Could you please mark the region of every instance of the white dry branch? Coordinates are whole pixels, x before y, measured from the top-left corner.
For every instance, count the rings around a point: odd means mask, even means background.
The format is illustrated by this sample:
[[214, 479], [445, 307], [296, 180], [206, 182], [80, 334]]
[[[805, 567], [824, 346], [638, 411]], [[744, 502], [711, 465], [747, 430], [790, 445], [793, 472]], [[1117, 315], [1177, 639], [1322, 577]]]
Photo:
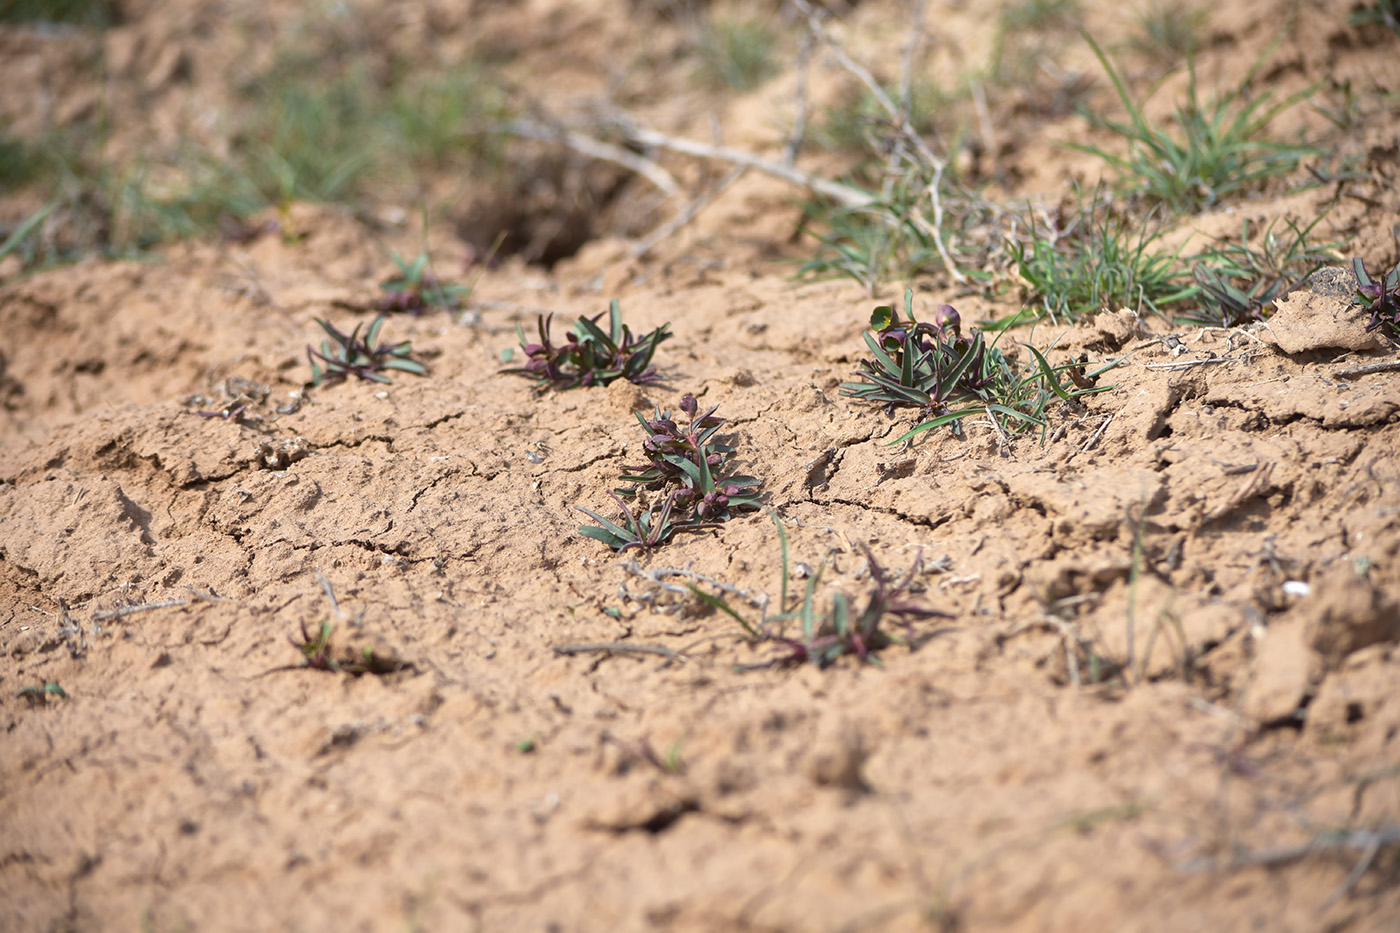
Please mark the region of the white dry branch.
[[[806, 17], [808, 27], [816, 38], [824, 44], [842, 67], [857, 77], [888, 116], [930, 175], [924, 194], [928, 201], [931, 219], [912, 212], [908, 219], [932, 240], [950, 276], [960, 284], [967, 281], [952, 259], [942, 236], [944, 216], [941, 187], [947, 167], [947, 161], [935, 154], [911, 123], [906, 90], [906, 108], [897, 106], [868, 69], [853, 59], [826, 29], [820, 16], [807, 0], [790, 0], [791, 4]], [[917, 2], [911, 32], [922, 32], [924, 2]], [[905, 52], [907, 70], [916, 46], [912, 39]]]
[[510, 122], [503, 128], [506, 133], [539, 141], [560, 144], [589, 157], [617, 164], [647, 179], [667, 196], [676, 195], [681, 189], [676, 179], [656, 162], [624, 148], [562, 126], [537, 120], [519, 119]]
[[[751, 169], [820, 195], [842, 208], [864, 208], [876, 203], [879, 197], [871, 191], [798, 169], [792, 164], [806, 125], [805, 79], [799, 82], [798, 115], [780, 162], [738, 148], [704, 143], [643, 126], [623, 111], [593, 122], [590, 134], [552, 120], [516, 119], [500, 128], [508, 134], [562, 145], [589, 157], [613, 162], [647, 179], [668, 197], [681, 191], [680, 183], [654, 159], [630, 148], [634, 146], [646, 151], [662, 150], [727, 163], [738, 168]], [[928, 213], [913, 211], [907, 219], [931, 240], [951, 277], [960, 284], [967, 281], [953, 260], [942, 233], [945, 215], [941, 191], [948, 161], [936, 154], [913, 126], [910, 118], [912, 65], [923, 29], [926, 0], [915, 0], [910, 40], [902, 51], [901, 106], [895, 103], [868, 69], [851, 57], [825, 27], [819, 14], [807, 0], [789, 0], [806, 21], [811, 37], [829, 50], [840, 66], [858, 78], [888, 115], [911, 159], [929, 174], [922, 197], [927, 200]], [[717, 194], [717, 190], [694, 200], [650, 240], [643, 252], [693, 218]], [[801, 69], [805, 71], [808, 42], [804, 38]], [[720, 185], [732, 184], [739, 174], [731, 172]], [[621, 139], [622, 144], [607, 141], [608, 136]]]

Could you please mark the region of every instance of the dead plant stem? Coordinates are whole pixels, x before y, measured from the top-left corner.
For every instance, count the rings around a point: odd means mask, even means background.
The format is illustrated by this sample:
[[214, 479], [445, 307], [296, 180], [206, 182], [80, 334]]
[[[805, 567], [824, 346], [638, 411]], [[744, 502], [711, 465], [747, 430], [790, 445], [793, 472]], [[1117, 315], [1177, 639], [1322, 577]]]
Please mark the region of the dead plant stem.
[[556, 654], [567, 655], [594, 653], [647, 655], [661, 656], [670, 660], [687, 660], [682, 653], [666, 646], [642, 643], [636, 644], [625, 642], [588, 642], [554, 646], [553, 650]]
[[[932, 218], [931, 222], [915, 212], [908, 218], [926, 235], [930, 237], [951, 277], [960, 284], [967, 281], [952, 259], [942, 235], [943, 213], [941, 185], [948, 163], [933, 152], [923, 138], [912, 125], [906, 113], [894, 103], [869, 70], [854, 60], [825, 28], [819, 15], [807, 0], [789, 0], [806, 19], [809, 29], [830, 51], [839, 64], [863, 83], [932, 176], [926, 188]], [[923, 2], [916, 7], [918, 26], [922, 24]]]
[[1392, 360], [1384, 362], [1366, 365], [1336, 372], [1334, 375], [1343, 378], [1356, 378], [1379, 373], [1400, 371], [1400, 360]]
[[807, 188], [832, 200], [845, 207], [863, 207], [875, 200], [872, 194], [863, 190], [798, 170], [735, 148], [708, 144], [673, 136], [625, 121], [619, 124], [619, 130], [631, 141], [640, 145], [658, 148], [703, 158], [714, 159], [748, 167], [797, 186]]
[[140, 612], [163, 608], [185, 606], [189, 604], [189, 599], [181, 598], [139, 605], [121, 607], [114, 609], [95, 612], [92, 617], [94, 621], [102, 621], [122, 617]]
[[555, 126], [535, 120], [520, 119], [505, 125], [506, 132], [519, 136], [563, 145], [589, 157], [617, 164], [647, 179], [667, 196], [676, 195], [681, 189], [676, 179], [656, 162], [608, 142], [559, 126]]

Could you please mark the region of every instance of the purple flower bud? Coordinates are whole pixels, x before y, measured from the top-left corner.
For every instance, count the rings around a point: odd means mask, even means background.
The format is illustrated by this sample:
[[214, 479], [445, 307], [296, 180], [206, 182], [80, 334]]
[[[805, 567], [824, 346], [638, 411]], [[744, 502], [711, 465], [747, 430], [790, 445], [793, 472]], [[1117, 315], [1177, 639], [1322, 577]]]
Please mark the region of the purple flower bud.
[[957, 333], [960, 327], [960, 315], [952, 305], [942, 304], [937, 308], [934, 318], [935, 325], [941, 330]]
[[679, 405], [680, 410], [692, 417], [698, 412], [698, 403], [694, 396], [686, 395], [680, 400]]

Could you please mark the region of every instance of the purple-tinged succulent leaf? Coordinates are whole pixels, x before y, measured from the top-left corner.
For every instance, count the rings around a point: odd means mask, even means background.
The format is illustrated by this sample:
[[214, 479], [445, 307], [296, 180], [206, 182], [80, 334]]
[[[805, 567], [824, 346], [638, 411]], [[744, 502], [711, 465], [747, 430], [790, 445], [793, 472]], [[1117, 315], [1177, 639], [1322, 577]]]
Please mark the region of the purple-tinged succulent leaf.
[[1368, 274], [1364, 262], [1359, 256], [1352, 260], [1358, 284], [1356, 295], [1357, 302], [1371, 312], [1371, 318], [1365, 329], [1368, 333], [1386, 327], [1393, 336], [1400, 335], [1400, 262], [1378, 281]]

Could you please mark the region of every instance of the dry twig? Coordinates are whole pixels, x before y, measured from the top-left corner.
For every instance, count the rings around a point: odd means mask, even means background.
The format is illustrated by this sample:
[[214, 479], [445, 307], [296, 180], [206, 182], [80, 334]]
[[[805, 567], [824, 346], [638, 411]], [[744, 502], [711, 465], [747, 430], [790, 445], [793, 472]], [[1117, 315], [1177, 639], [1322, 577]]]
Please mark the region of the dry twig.
[[757, 609], [766, 610], [769, 598], [765, 595], [757, 596], [706, 575], [683, 568], [661, 568], [654, 570], [645, 570], [638, 565], [635, 560], [630, 560], [624, 569], [666, 591], [687, 596], [694, 595], [691, 589], [666, 582], [664, 578], [668, 576], [679, 576], [708, 584], [719, 590], [744, 600]]
[[[909, 114], [894, 103], [868, 69], [854, 60], [825, 28], [820, 16], [807, 0], [790, 0], [794, 7], [805, 16], [809, 29], [830, 51], [840, 65], [859, 79], [890, 118], [900, 135], [931, 173], [931, 178], [925, 189], [932, 217], [931, 221], [913, 212], [908, 219], [932, 240], [950, 276], [960, 284], [968, 281], [953, 261], [942, 236], [944, 214], [941, 185], [947, 166], [946, 160], [936, 155], [910, 122]], [[916, 5], [916, 20], [912, 27], [916, 31], [922, 31], [923, 0]], [[912, 55], [912, 44], [905, 52]]]
[[673, 176], [653, 160], [647, 159], [626, 149], [560, 126], [554, 126], [535, 120], [520, 119], [506, 125], [505, 130], [512, 134], [541, 141], [561, 144], [591, 158], [612, 162], [646, 178], [666, 195], [670, 196], [680, 192], [680, 185]]
[[630, 141], [643, 146], [658, 148], [703, 158], [714, 159], [748, 167], [797, 186], [807, 188], [846, 207], [860, 207], [873, 203], [874, 195], [860, 189], [792, 168], [736, 148], [706, 144], [666, 134], [639, 126], [624, 117], [619, 119], [617, 128]]
[[162, 608], [185, 606], [189, 604], [189, 600], [185, 598], [178, 598], [163, 601], [139, 605], [119, 607], [119, 608], [94, 612], [92, 617], [94, 621], [102, 621], [122, 617], [140, 612]]
[[1236, 871], [1252, 867], [1273, 867], [1301, 860], [1315, 854], [1344, 851], [1360, 851], [1362, 855], [1343, 881], [1320, 905], [1320, 910], [1325, 910], [1351, 890], [1370, 867], [1381, 850], [1400, 844], [1400, 826], [1391, 826], [1376, 830], [1348, 830], [1321, 834], [1307, 842], [1289, 846], [1279, 846], [1257, 850], [1236, 851], [1227, 856], [1194, 858], [1178, 865], [1177, 871], [1188, 874]]
[[567, 655], [590, 653], [657, 655], [672, 660], [686, 661], [685, 656], [680, 652], [665, 646], [644, 643], [636, 644], [625, 642], [590, 642], [554, 646], [553, 650], [556, 654]]
[[691, 222], [700, 212], [748, 171], [748, 166], [739, 165], [735, 167], [723, 178], [711, 188], [685, 206], [677, 215], [647, 236], [633, 247], [632, 254], [635, 258], [643, 257], [660, 243]]
[[1400, 360], [1393, 360], [1384, 362], [1366, 365], [1339, 371], [1333, 374], [1338, 377], [1345, 378], [1356, 378], [1379, 373], [1400, 371]]

